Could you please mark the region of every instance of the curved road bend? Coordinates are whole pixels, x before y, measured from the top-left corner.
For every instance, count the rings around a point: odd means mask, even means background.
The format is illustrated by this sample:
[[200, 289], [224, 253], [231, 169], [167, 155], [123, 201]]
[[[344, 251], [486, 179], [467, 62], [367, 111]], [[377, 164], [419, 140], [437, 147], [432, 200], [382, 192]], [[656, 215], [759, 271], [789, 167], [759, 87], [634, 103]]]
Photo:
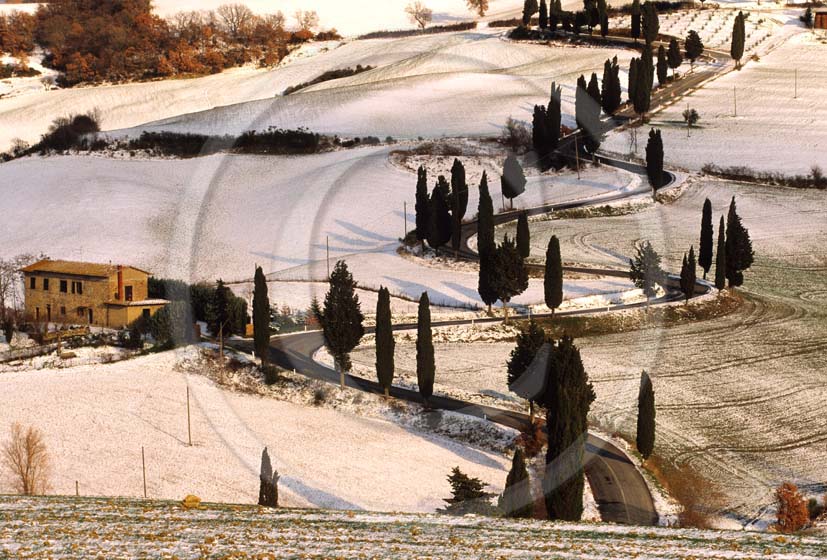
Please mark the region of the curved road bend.
[[[658, 515], [647, 484], [640, 473], [624, 452], [611, 443], [590, 433], [586, 445], [585, 471], [603, 521], [633, 525], [657, 525]], [[315, 331], [277, 337], [272, 340], [270, 350], [271, 362], [287, 370], [293, 370], [310, 378], [333, 384], [339, 384], [339, 373], [314, 361], [313, 356], [324, 344], [322, 332]], [[525, 414], [436, 395], [428, 401], [433, 409], [452, 411], [486, 419], [504, 426], [520, 429], [528, 424], [529, 418]], [[712, 52], [717, 68], [687, 76], [672, 86], [653, 94], [653, 105], [691, 90], [725, 68], [723, 53]], [[593, 199], [538, 207], [527, 210], [529, 216], [617, 200], [626, 197], [629, 193], [621, 192]], [[345, 378], [346, 386], [365, 392], [382, 394], [383, 390], [377, 382], [348, 374]], [[602, 163], [636, 173], [645, 175], [645, 167], [636, 163], [599, 156]], [[468, 239], [476, 233], [476, 222], [464, 225], [461, 253], [463, 257], [473, 259], [478, 257], [467, 245]], [[423, 403], [418, 391], [393, 386], [390, 392], [392, 397], [415, 403]], [[667, 282], [668, 292], [664, 297], [654, 300], [654, 304], [678, 300], [682, 295], [676, 290], [679, 279], [671, 274]], [[606, 276], [627, 276], [626, 271], [566, 267], [568, 271]], [[495, 222], [499, 225], [516, 219], [521, 211], [495, 215]], [[607, 308], [556, 313], [559, 316], [607, 313]], [[247, 352], [252, 352], [252, 341], [234, 341], [228, 345]], [[432, 327], [440, 327], [470, 324], [470, 320], [434, 322]], [[710, 288], [708, 284], [698, 281], [698, 295], [708, 293]], [[610, 307], [615, 310], [639, 307], [646, 304], [627, 304]], [[394, 330], [408, 330], [416, 328], [415, 324], [394, 325]], [[500, 322], [500, 318], [486, 318], [472, 321], [476, 323]], [[514, 319], [528, 319], [526, 315], [516, 315]], [[574, 141], [572, 135], [560, 141]], [[675, 180], [675, 176], [668, 172], [672, 184]], [[620, 126], [619, 119], [614, 119], [615, 127]]]
[[[590, 433], [586, 444], [585, 471], [603, 521], [632, 525], [655, 525], [659, 519], [646, 481], [624, 452], [611, 443]], [[270, 362], [286, 370], [293, 370], [309, 378], [336, 385], [341, 381], [337, 372], [315, 361], [312, 356], [325, 344], [320, 330], [277, 337], [271, 341]], [[507, 427], [520, 429], [528, 425], [529, 417], [522, 413], [435, 395], [429, 401], [429, 406], [434, 409], [456, 412], [485, 419]], [[346, 386], [368, 393], [383, 394], [381, 386], [374, 381], [348, 374], [344, 377]], [[418, 391], [393, 386], [390, 392], [392, 397], [421, 405], [422, 399]], [[559, 311], [556, 316], [588, 315], [606, 313], [606, 309]], [[432, 327], [442, 327], [471, 324], [471, 319], [433, 322]], [[253, 352], [252, 341], [232, 341], [227, 345], [246, 352]], [[393, 326], [395, 331], [416, 329], [416, 324], [402, 324]], [[501, 318], [493, 317], [474, 320], [474, 323], [499, 323]], [[613, 306], [613, 310], [641, 307], [646, 303]], [[673, 300], [681, 295], [670, 292], [660, 302]], [[514, 319], [527, 319], [528, 315], [516, 315]], [[549, 313], [533, 317], [551, 317]]]

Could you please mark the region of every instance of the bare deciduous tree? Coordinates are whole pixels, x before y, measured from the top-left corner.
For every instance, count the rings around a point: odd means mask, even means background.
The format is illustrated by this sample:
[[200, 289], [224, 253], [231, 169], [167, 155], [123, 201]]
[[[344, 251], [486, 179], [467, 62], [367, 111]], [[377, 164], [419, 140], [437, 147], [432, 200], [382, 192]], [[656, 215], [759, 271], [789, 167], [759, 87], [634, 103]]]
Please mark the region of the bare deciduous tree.
[[25, 429], [18, 423], [13, 423], [10, 438], [4, 445], [2, 451], [2, 458], [7, 468], [11, 471], [16, 489], [20, 493], [24, 495], [33, 495], [44, 494], [49, 488], [49, 474], [50, 466], [49, 457], [42, 432], [32, 425]]
[[5, 319], [7, 309], [18, 309], [21, 303], [22, 287], [23, 278], [20, 269], [46, 257], [44, 256], [37, 257], [27, 254], [22, 254], [10, 259], [0, 259], [0, 320]]
[[427, 25], [432, 21], [432, 11], [419, 0], [408, 5], [405, 10], [408, 15], [411, 22], [417, 24], [423, 31]]
[[263, 18], [264, 23], [274, 29], [283, 30], [285, 26], [285, 17], [282, 11], [278, 11], [273, 14], [266, 14]]
[[255, 17], [251, 9], [242, 4], [227, 4], [219, 7], [217, 12], [228, 34], [237, 39], [250, 25]]
[[312, 10], [305, 11], [301, 10], [297, 10], [294, 15], [300, 30], [307, 31], [311, 31], [319, 25], [319, 18], [317, 12]]
[[469, 10], [476, 11], [479, 16], [483, 17], [487, 11], [489, 7], [489, 0], [466, 0]]

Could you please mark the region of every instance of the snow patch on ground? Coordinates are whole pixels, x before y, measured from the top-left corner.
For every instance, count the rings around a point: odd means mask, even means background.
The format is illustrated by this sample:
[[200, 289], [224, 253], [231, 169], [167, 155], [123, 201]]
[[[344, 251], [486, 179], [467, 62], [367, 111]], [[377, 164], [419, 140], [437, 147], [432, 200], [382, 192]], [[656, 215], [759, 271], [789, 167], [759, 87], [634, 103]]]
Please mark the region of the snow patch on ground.
[[[255, 504], [258, 488], [258, 470], [262, 448], [268, 447], [276, 469], [281, 473], [280, 491], [283, 505], [391, 511], [434, 511], [451, 492], [446, 477], [454, 465], [486, 482], [495, 493], [502, 490], [509, 462], [500, 454], [461, 444], [446, 437], [418, 430], [415, 423], [407, 425], [331, 409], [230, 391], [201, 375], [187, 373], [185, 361], [194, 357], [191, 349], [181, 353], [169, 352], [109, 365], [81, 366], [69, 369], [0, 374], [0, 391], [15, 395], [15, 406], [0, 408], [0, 433], [7, 433], [12, 422], [35, 425], [43, 431], [54, 464], [61, 466], [51, 474], [52, 493], [74, 495], [77, 480], [82, 495], [142, 496], [141, 447], [145, 448], [148, 492], [151, 497], [177, 499], [191, 492], [206, 500]], [[456, 432], [479, 432], [478, 427], [458, 425], [460, 419], [446, 418], [436, 423]], [[186, 397], [188, 388], [191, 402], [193, 446], [188, 446]], [[3, 493], [12, 490], [5, 479], [0, 484]]]

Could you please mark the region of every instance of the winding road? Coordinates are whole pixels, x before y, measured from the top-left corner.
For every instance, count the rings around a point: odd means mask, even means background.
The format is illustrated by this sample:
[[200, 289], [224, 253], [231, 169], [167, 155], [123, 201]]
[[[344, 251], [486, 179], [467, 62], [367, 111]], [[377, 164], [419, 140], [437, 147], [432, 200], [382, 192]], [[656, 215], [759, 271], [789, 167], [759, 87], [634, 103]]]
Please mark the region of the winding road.
[[[612, 443], [590, 433], [586, 442], [585, 472], [603, 521], [622, 524], [647, 526], [657, 524], [659, 517], [646, 481], [627, 455]], [[315, 361], [313, 357], [324, 344], [322, 332], [314, 331], [274, 337], [270, 347], [270, 362], [287, 370], [292, 370], [309, 378], [333, 384], [340, 384], [339, 373]], [[488, 420], [507, 427], [520, 429], [528, 425], [529, 417], [522, 413], [435, 395], [428, 401], [431, 409], [452, 411]], [[653, 93], [652, 104], [653, 109], [693, 90], [728, 68], [724, 53], [706, 51], [712, 63], [702, 71], [686, 75], [681, 79]], [[498, 226], [515, 220], [522, 211], [534, 215], [616, 201], [638, 193], [618, 192], [581, 201], [547, 205], [520, 211], [502, 213], [494, 217]], [[348, 374], [344, 377], [346, 386], [364, 392], [382, 394], [383, 390], [377, 382]], [[679, 300], [681, 296], [678, 276], [669, 275], [665, 285], [667, 293], [650, 304], [656, 305]], [[640, 307], [646, 303], [616, 305], [606, 308], [558, 312], [556, 316], [582, 316]], [[601, 163], [646, 176], [645, 167], [640, 164], [598, 155]], [[460, 256], [466, 259], [476, 259], [477, 255], [468, 247], [468, 241], [476, 232], [476, 221], [464, 224]], [[629, 277], [627, 271], [566, 267], [566, 271], [603, 276]], [[392, 397], [415, 403], [423, 403], [418, 391], [394, 386], [390, 392]], [[482, 319], [433, 322], [433, 327], [500, 322], [500, 317]], [[630, 107], [624, 107], [616, 117], [607, 121], [609, 129], [620, 127], [632, 116]], [[249, 353], [253, 350], [252, 341], [233, 341], [229, 346]], [[713, 287], [708, 283], [698, 279], [695, 295], [707, 294]], [[394, 331], [417, 329], [415, 324], [394, 325]], [[675, 185], [676, 176], [667, 171], [669, 181], [665, 188]], [[561, 147], [574, 140], [575, 132], [561, 140]], [[609, 37], [608, 41], [630, 43], [630, 39]], [[528, 316], [517, 314], [514, 319], [528, 319]], [[528, 265], [541, 270], [542, 266]]]

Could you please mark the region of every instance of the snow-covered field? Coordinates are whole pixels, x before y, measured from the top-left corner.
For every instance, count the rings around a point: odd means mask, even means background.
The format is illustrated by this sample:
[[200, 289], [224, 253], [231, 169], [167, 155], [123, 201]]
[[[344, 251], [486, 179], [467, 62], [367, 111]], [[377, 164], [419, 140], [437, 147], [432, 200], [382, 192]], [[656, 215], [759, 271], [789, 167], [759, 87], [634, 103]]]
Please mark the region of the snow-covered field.
[[[658, 407], [658, 453], [697, 469], [723, 491], [723, 506], [736, 522], [747, 525], [771, 503], [773, 487], [786, 480], [793, 480], [813, 496], [824, 493], [825, 440], [823, 411], [827, 382], [822, 362], [827, 344], [825, 305], [827, 294], [824, 273], [827, 268], [827, 208], [823, 192], [737, 185], [721, 181], [697, 179], [676, 202], [623, 216], [532, 223], [532, 253], [539, 256], [552, 232], [561, 239], [563, 258], [598, 265], [620, 264], [612, 255], [631, 253], [634, 242], [648, 239], [665, 258], [665, 264], [674, 271], [692, 243], [697, 250], [702, 202], [709, 196], [716, 218], [725, 212], [732, 194], [737, 196], [739, 213], [750, 231], [756, 255], [755, 265], [746, 275], [744, 306], [730, 316], [694, 324], [579, 340], [583, 356], [598, 393], [593, 416], [605, 429], [634, 436], [635, 406], [640, 370], [652, 372]], [[475, 375], [494, 380], [504, 376], [501, 368], [513, 344], [487, 344], [480, 347], [455, 347], [437, 351], [437, 364], [449, 358], [454, 364], [468, 360]]]
[[[262, 450], [267, 445], [275, 468], [281, 473], [281, 503], [286, 506], [426, 512], [434, 511], [451, 492], [446, 476], [455, 465], [490, 484], [492, 491], [501, 491], [507, 472], [507, 457], [377, 417], [227, 391], [200, 375], [189, 375], [177, 369], [182, 359], [189, 359], [189, 351], [179, 356], [169, 352], [115, 364], [0, 374], [0, 393], [14, 396], [14, 405], [0, 407], [0, 440], [5, 440], [13, 421], [42, 429], [53, 463], [51, 494], [74, 494], [76, 480], [82, 496], [142, 496], [141, 446], [145, 448], [148, 495], [153, 498], [180, 499], [190, 492], [206, 500], [249, 504], [257, 501], [259, 464]], [[190, 389], [193, 447], [188, 446], [186, 397]], [[0, 480], [0, 493], [11, 492], [5, 469]]]
[[574, 558], [598, 558], [608, 560], [636, 558], [684, 559], [689, 558], [728, 559], [751, 558], [814, 560], [827, 556], [827, 542], [819, 536], [796, 536], [655, 528], [639, 531], [620, 526], [507, 520], [471, 516], [459, 517], [320, 511], [276, 510], [230, 505], [205, 504], [202, 509], [186, 510], [178, 502], [152, 502], [133, 500], [95, 500], [67, 498], [0, 499], [0, 519], [16, 520], [0, 526], [0, 551], [32, 558], [89, 558], [174, 557], [183, 559], [252, 557], [259, 558], [349, 558], [354, 557], [408, 559], [435, 558], [477, 558], [484, 560], [537, 557], [553, 559]]
[[[108, 262], [125, 262], [151, 270], [156, 276], [209, 281], [238, 281], [252, 278], [255, 264], [261, 265], [272, 280], [323, 281], [327, 274], [326, 256], [329, 237], [331, 260], [346, 259], [357, 281], [374, 290], [385, 284], [396, 294], [417, 299], [427, 289], [435, 305], [472, 306], [478, 304], [476, 271], [424, 265], [420, 260], [395, 253], [405, 227], [403, 204], [408, 202], [408, 229], [413, 228], [415, 175], [389, 162], [390, 147], [377, 147], [298, 157], [268, 157], [221, 155], [185, 160], [120, 160], [106, 157], [76, 156], [23, 159], [0, 165], [0, 206], [6, 217], [0, 225], [4, 243], [0, 253], [7, 257], [22, 252], [47, 252], [51, 257]], [[587, 169], [580, 181], [571, 173], [531, 177], [526, 193], [514, 201], [517, 207], [584, 198], [640, 188], [640, 177], [608, 168]], [[272, 293], [271, 300], [303, 309], [319, 285], [285, 287], [286, 294]], [[569, 289], [576, 296], [624, 291], [624, 284], [574, 280]], [[541, 282], [533, 281], [531, 291], [514, 303], [533, 304], [543, 301]], [[477, 208], [476, 174], [470, 173], [469, 216]], [[492, 189], [497, 189], [498, 179], [491, 179]], [[20, 227], [24, 224], [45, 224], [37, 227]]]
[[[317, 132], [362, 136], [437, 137], [444, 135], [498, 135], [508, 116], [529, 121], [534, 103], [547, 103], [552, 79], [563, 85], [565, 122], [572, 123], [575, 81], [580, 74], [601, 71], [605, 59], [617, 54], [625, 67], [633, 52], [593, 48], [551, 47], [502, 41], [504, 30], [482, 29], [476, 31], [404, 38], [307, 45], [274, 70], [239, 68], [209, 77], [37, 92], [3, 99], [0, 103], [0, 149], [7, 149], [15, 137], [34, 143], [56, 117], [100, 109], [105, 130], [130, 129], [134, 135], [145, 129], [203, 132], [222, 134], [274, 126], [288, 128], [306, 127]], [[288, 97], [280, 96], [286, 88], [312, 79], [329, 70], [359, 65], [377, 66], [375, 70], [347, 78], [319, 84]]]
[[[742, 70], [729, 73], [652, 117], [651, 125], [662, 130], [667, 164], [698, 170], [705, 164], [712, 163], [721, 166], [747, 166], [757, 170], [790, 174], [807, 174], [813, 165], [825, 165], [824, 154], [827, 147], [827, 105], [823, 94], [827, 79], [827, 72], [821, 62], [827, 58], [827, 45], [806, 32], [795, 33], [792, 20], [782, 32], [793, 36], [759, 61], [750, 61]], [[627, 153], [629, 143], [626, 132], [615, 132], [608, 136], [603, 148], [620, 153]], [[697, 109], [701, 121], [688, 138], [682, 114], [687, 107]], [[639, 142], [640, 156], [644, 154], [645, 142]], [[796, 71], [798, 83], [796, 96]]]
[[[499, 135], [508, 116], [530, 122], [534, 104], [548, 104], [551, 82], [555, 80], [563, 86], [564, 124], [573, 125], [575, 83], [579, 75], [602, 70], [604, 61], [616, 54], [625, 68], [634, 52], [629, 50], [513, 43], [502, 39], [505, 30], [484, 30], [395, 40], [358, 41], [313, 61], [316, 71], [358, 63], [378, 66], [375, 70], [310, 87], [292, 95], [227, 106], [146, 124], [115, 134], [136, 136], [143, 130], [205, 133], [210, 134], [237, 134], [250, 129], [262, 130], [270, 126], [293, 128], [303, 126], [317, 132], [345, 135], [405, 138], [455, 136]], [[343, 64], [345, 53], [351, 54], [347, 64]], [[331, 60], [340, 61], [328, 67]]]

